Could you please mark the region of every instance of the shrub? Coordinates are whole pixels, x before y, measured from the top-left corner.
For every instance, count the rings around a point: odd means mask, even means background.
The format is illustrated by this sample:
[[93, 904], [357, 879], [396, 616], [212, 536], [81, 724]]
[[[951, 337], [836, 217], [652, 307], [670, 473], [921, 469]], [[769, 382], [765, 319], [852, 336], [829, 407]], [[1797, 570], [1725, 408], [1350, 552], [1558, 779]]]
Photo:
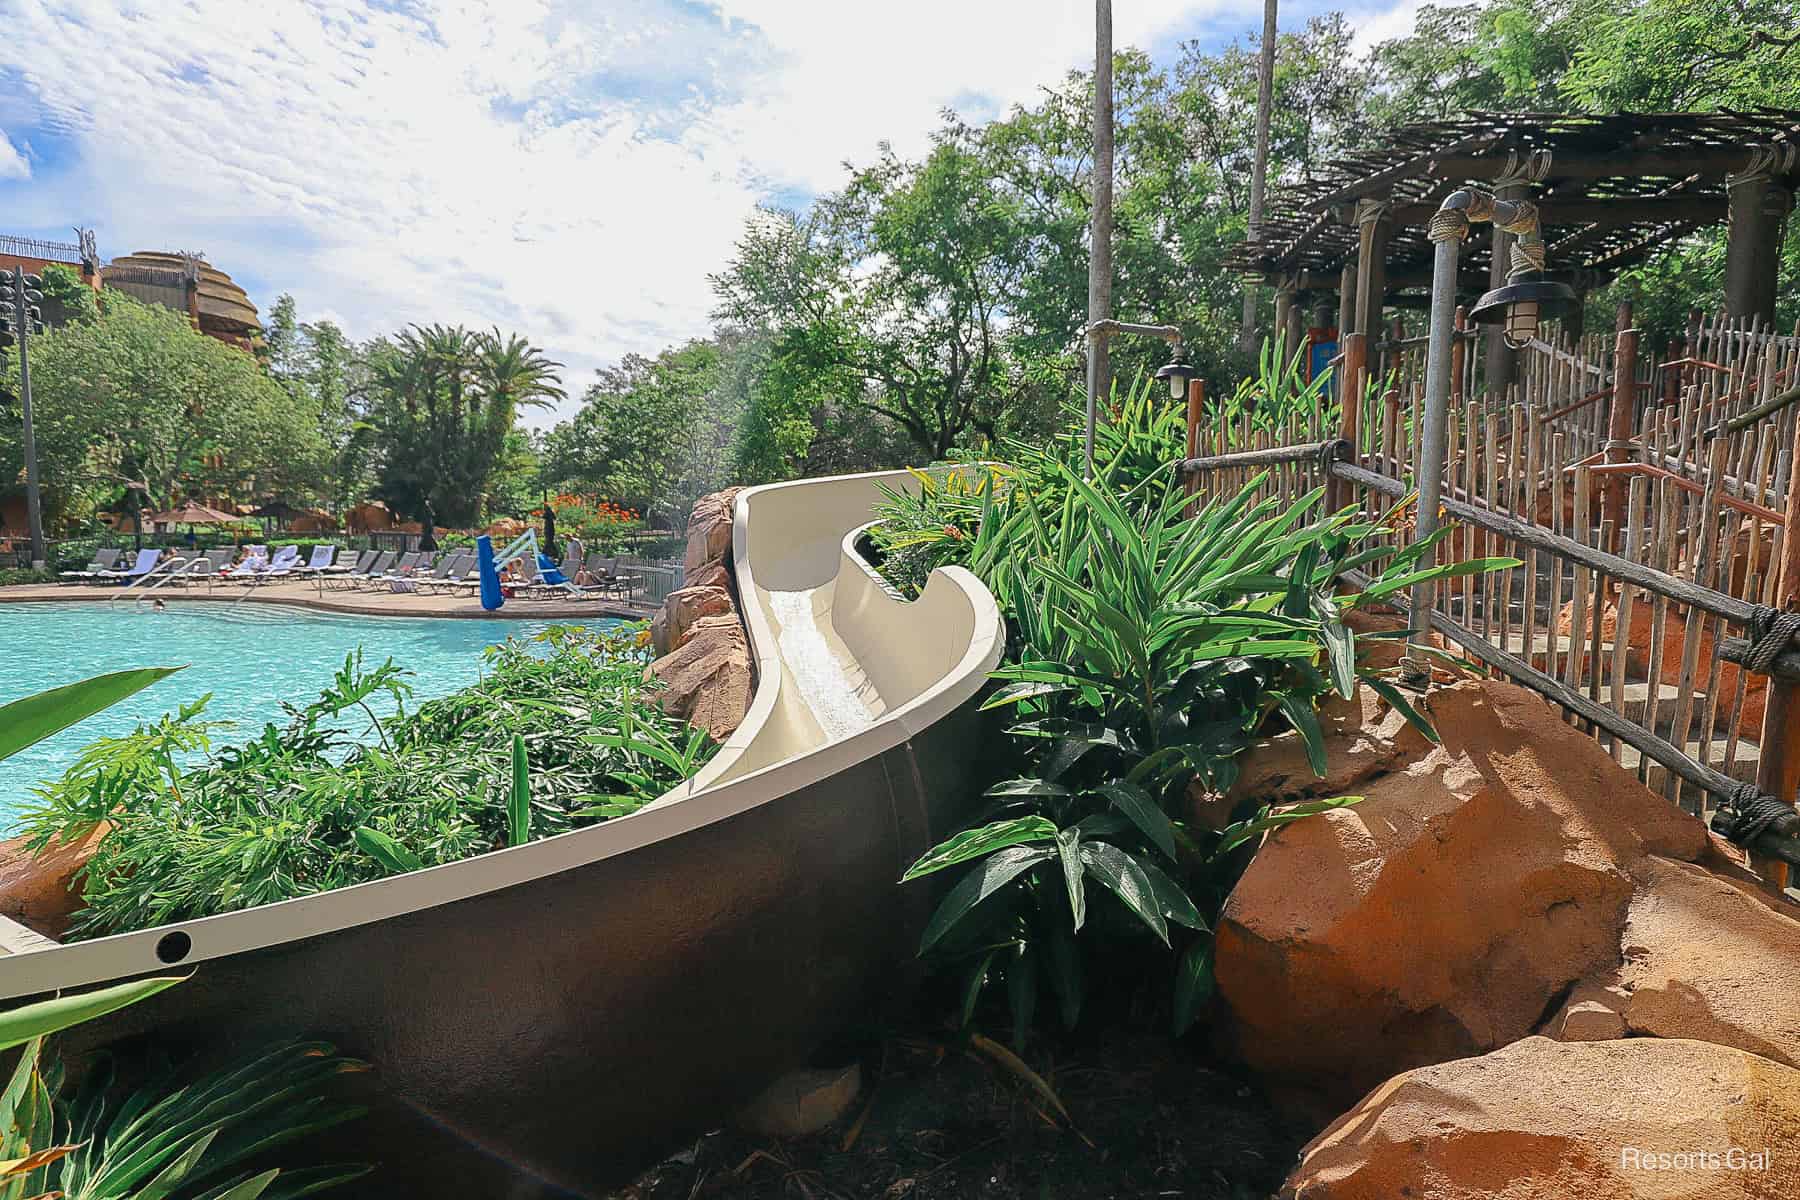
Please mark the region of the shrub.
[[[38, 789], [39, 804], [23, 818], [33, 845], [83, 835], [103, 819], [112, 823], [86, 870], [75, 936], [91, 936], [239, 909], [452, 861], [515, 843], [521, 823], [531, 837], [548, 836], [634, 811], [698, 768], [713, 751], [705, 737], [647, 702], [641, 680], [645, 657], [635, 629], [612, 634], [558, 626], [537, 637], [538, 648], [512, 640], [490, 649], [487, 675], [479, 684], [407, 711], [405, 673], [389, 662], [371, 670], [352, 656], [317, 702], [288, 709], [285, 727], [270, 722], [253, 740], [212, 753], [204, 764], [185, 771], [175, 766], [179, 755], [209, 748], [219, 726], [204, 720], [205, 697], [126, 736], [94, 743], [61, 779]], [[328, 722], [357, 710], [369, 715], [373, 744], [356, 745]], [[515, 805], [514, 739], [524, 746], [529, 805]], [[403, 704], [397, 715], [377, 721], [367, 703], [381, 693]]]
[[17, 567], [13, 568], [0, 568], [0, 587], [30, 585], [56, 582], [57, 577], [55, 572], [48, 569], [40, 570], [27, 567]]
[[[1418, 570], [1426, 546], [1398, 549], [1383, 528], [1355, 512], [1320, 513], [1322, 489], [1285, 508], [1262, 494], [1262, 478], [1193, 516], [1171, 468], [1179, 453], [1164, 416], [1134, 397], [1108, 427], [1091, 483], [1066, 432], [1049, 451], [1026, 451], [974, 490], [928, 486], [916, 502], [893, 497], [884, 511], [926, 528], [951, 512], [962, 534], [929, 539], [934, 563], [961, 561], [985, 581], [1006, 613], [1012, 639], [987, 708], [1016, 710], [989, 803], [972, 825], [923, 855], [904, 879], [962, 868], [928, 925], [920, 949], [963, 971], [964, 1021], [989, 982], [1004, 981], [1020, 1040], [1032, 1023], [1040, 989], [1047, 987], [1070, 1026], [1082, 1011], [1086, 959], [1124, 954], [1162, 980], [1176, 1032], [1191, 1025], [1211, 991], [1211, 918], [1231, 882], [1232, 851], [1270, 827], [1352, 799], [1324, 801], [1279, 812], [1245, 811], [1220, 835], [1187, 822], [1189, 789], [1216, 797], [1231, 789], [1239, 753], [1254, 740], [1285, 728], [1297, 730], [1318, 773], [1326, 766], [1316, 704], [1332, 691], [1348, 697], [1361, 678], [1431, 736], [1429, 727], [1388, 680], [1356, 669], [1355, 638], [1341, 615], [1419, 581], [1493, 569], [1511, 560], [1480, 560]], [[1352, 566], [1371, 572], [1375, 580], [1359, 595], [1333, 593], [1335, 577]], [[897, 528], [882, 537], [901, 557], [919, 543]]]

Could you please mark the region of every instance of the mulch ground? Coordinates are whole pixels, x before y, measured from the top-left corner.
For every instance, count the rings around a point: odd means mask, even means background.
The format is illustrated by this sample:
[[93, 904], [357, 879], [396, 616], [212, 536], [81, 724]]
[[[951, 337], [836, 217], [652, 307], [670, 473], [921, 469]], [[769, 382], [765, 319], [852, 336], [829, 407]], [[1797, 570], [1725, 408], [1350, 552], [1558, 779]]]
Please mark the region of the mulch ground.
[[[1024, 1056], [1029, 1072], [959, 1035], [914, 1032], [888, 1036], [859, 1047], [864, 1089], [839, 1124], [811, 1137], [778, 1139], [721, 1130], [705, 1136], [615, 1193], [612, 1200], [699, 1200], [703, 1198], [797, 1198], [801, 1200], [917, 1200], [1183, 1197], [1199, 1200], [1242, 1200], [1273, 1195], [1311, 1130], [1283, 1121], [1249, 1083], [1196, 1048], [1155, 1035], [1114, 1031], [1082, 1045], [1039, 1046]], [[1065, 1119], [1037, 1081], [1047, 1086], [1067, 1112]]]

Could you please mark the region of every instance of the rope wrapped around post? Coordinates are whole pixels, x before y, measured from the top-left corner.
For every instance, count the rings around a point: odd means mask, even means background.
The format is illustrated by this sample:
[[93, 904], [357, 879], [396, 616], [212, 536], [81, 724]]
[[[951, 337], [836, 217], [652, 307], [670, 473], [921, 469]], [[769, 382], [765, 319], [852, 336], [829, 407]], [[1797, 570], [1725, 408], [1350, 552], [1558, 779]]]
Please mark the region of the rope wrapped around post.
[[1800, 865], [1800, 813], [1793, 806], [1763, 792], [1755, 783], [1742, 782], [1733, 791], [1723, 807], [1715, 811], [1711, 821], [1713, 831], [1740, 846], [1795, 865]]
[[1793, 646], [1800, 637], [1800, 612], [1792, 612], [1759, 606], [1752, 617], [1750, 629], [1750, 645], [1742, 660], [1742, 665], [1759, 674], [1769, 675], [1778, 656]]

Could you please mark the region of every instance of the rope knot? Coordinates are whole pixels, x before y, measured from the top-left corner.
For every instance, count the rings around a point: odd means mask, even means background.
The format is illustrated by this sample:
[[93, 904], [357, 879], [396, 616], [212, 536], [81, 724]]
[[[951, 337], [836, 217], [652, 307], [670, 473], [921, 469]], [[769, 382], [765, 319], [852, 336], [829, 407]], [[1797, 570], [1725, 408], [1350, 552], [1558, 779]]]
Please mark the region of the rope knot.
[[1753, 782], [1739, 782], [1728, 797], [1727, 806], [1714, 814], [1713, 823], [1715, 829], [1737, 845], [1748, 846], [1783, 818], [1793, 815], [1797, 810], [1772, 796], [1764, 794]]
[[1750, 623], [1751, 645], [1742, 665], [1759, 674], [1769, 674], [1775, 659], [1800, 637], [1800, 613], [1759, 606]]

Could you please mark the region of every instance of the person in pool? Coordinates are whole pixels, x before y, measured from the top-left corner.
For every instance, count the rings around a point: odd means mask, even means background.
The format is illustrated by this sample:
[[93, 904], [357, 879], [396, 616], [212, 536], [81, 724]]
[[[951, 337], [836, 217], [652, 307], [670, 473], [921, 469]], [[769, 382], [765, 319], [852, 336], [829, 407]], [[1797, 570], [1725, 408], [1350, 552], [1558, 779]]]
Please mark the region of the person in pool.
[[166, 611], [166, 603], [160, 598], [153, 600], [152, 611], [155, 613], [162, 613]]

